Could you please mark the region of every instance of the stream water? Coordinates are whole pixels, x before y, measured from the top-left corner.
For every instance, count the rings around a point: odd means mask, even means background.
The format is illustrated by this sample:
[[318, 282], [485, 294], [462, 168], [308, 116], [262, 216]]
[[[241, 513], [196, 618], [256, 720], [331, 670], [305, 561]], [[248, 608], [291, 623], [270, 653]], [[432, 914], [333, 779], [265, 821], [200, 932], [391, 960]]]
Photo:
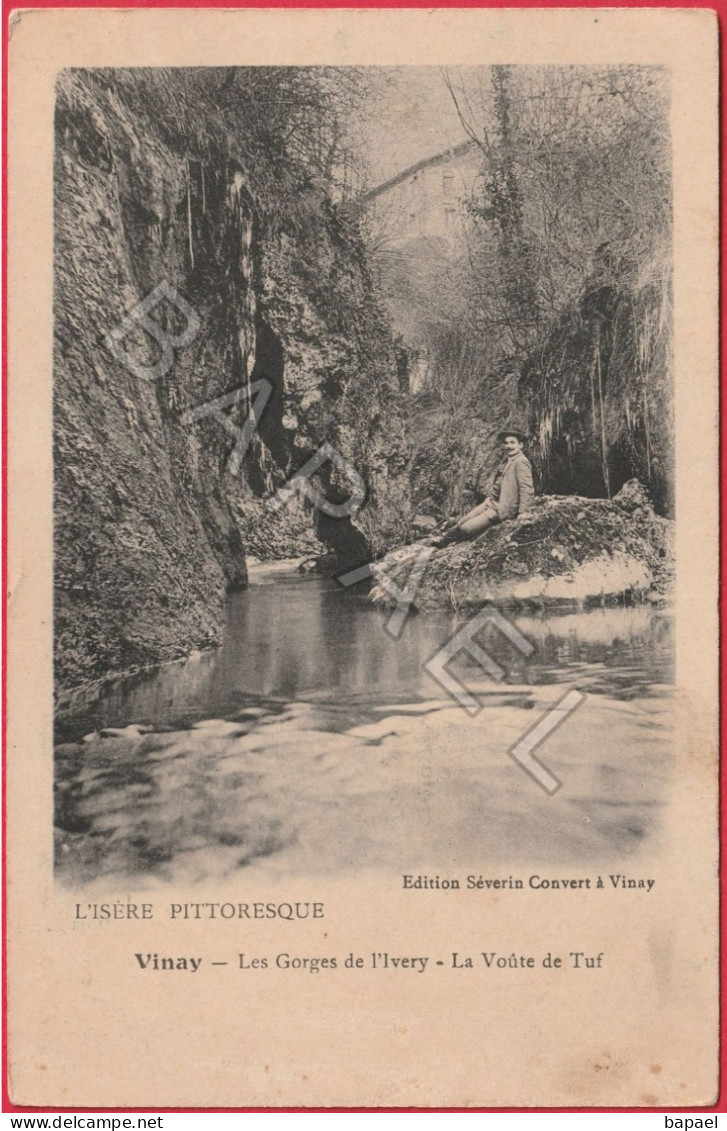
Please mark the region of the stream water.
[[[513, 616], [512, 621], [534, 648], [527, 660], [494, 625], [487, 625], [476, 638], [506, 673], [498, 683], [464, 653], [449, 668], [483, 707], [472, 717], [442, 689], [425, 664], [467, 619], [447, 612], [411, 615], [397, 640], [385, 630], [388, 614], [331, 580], [297, 573], [290, 562], [253, 568], [249, 589], [230, 598], [222, 647], [148, 674], [115, 681], [71, 701], [56, 728], [56, 873], [65, 883], [188, 883], [229, 876], [242, 869], [287, 875], [381, 867], [402, 872], [500, 864], [624, 860], [658, 832], [659, 811], [667, 792], [671, 750], [672, 619], [662, 612], [643, 607]], [[508, 749], [572, 686], [585, 693], [585, 700], [538, 754], [564, 785], [550, 797], [508, 755]]]

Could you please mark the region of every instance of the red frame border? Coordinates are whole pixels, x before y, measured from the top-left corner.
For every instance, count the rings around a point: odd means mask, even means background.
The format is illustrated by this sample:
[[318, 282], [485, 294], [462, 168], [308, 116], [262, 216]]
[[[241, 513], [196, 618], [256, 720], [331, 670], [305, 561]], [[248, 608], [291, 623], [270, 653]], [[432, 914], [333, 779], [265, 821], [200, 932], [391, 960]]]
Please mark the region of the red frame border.
[[[722, 1026], [727, 1015], [727, 980], [723, 975], [727, 934], [727, 898], [725, 869], [720, 865], [720, 1089], [715, 1104], [705, 1107], [500, 1107], [465, 1108], [441, 1107], [136, 1107], [114, 1108], [17, 1106], [11, 1101], [8, 1084], [7, 979], [7, 802], [5, 768], [7, 742], [8, 489], [7, 474], [8, 459], [7, 248], [8, 224], [8, 55], [10, 19], [20, 10], [72, 8], [84, 9], [123, 8], [175, 9], [240, 8], [319, 9], [431, 9], [427, 0], [373, 0], [353, 2], [342, 0], [297, 0], [296, 4], [273, 0], [249, 0], [243, 4], [222, 0], [148, 0], [142, 3], [137, 0], [34, 0], [29, 6], [2, 0], [2, 389], [1, 448], [2, 488], [2, 644], [0, 654], [2, 669], [2, 875], [2, 984], [1, 991], [2, 1113], [160, 1113], [347, 1113], [539, 1113], [698, 1113], [703, 1117], [727, 1111], [727, 1047]], [[460, 0], [455, 4], [439, 3], [440, 8], [480, 9], [599, 8], [687, 8], [714, 11], [718, 22], [720, 69], [720, 173], [727, 181], [727, 79], [722, 61], [727, 21], [727, 0], [692, 0], [688, 4], [679, 0], [559, 0], [537, 4], [524, 0]], [[721, 574], [727, 555], [727, 522], [723, 513], [727, 488], [727, 447], [720, 429], [720, 750], [727, 744], [727, 715], [721, 708], [727, 688], [725, 599]], [[727, 222], [727, 195], [723, 182], [720, 186], [720, 421], [727, 413], [727, 361], [722, 347], [722, 331], [727, 315], [727, 257], [724, 245]], [[720, 859], [727, 857], [727, 823], [722, 819], [727, 807], [727, 775], [719, 767]]]

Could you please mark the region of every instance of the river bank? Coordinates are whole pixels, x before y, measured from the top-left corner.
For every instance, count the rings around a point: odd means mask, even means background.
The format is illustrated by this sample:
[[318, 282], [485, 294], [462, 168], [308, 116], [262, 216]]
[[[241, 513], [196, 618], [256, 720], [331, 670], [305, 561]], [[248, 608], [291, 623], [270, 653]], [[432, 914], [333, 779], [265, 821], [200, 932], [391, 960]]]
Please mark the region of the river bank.
[[432, 551], [422, 542], [397, 548], [373, 568], [376, 581], [371, 594], [374, 603], [390, 607], [398, 601], [397, 592], [405, 591], [418, 561], [424, 564], [413, 598], [418, 608], [475, 608], [488, 603], [513, 608], [586, 607], [605, 604], [630, 604], [645, 601], [666, 605], [671, 601], [674, 578], [674, 522], [654, 513], [643, 486], [632, 480], [612, 500], [565, 496], [538, 496], [528, 513], [491, 527], [475, 540]]

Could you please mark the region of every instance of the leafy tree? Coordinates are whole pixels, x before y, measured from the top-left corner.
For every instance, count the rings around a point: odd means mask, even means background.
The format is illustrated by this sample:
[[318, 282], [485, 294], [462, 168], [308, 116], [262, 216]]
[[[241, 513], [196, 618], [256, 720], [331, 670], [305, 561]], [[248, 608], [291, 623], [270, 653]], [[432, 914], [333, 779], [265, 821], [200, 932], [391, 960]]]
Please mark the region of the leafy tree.
[[503, 381], [512, 373], [519, 375], [508, 415], [531, 428], [545, 488], [611, 496], [629, 476], [644, 479], [660, 507], [669, 509], [672, 454], [671, 385], [671, 167], [668, 76], [662, 69], [646, 67], [497, 67], [442, 72], [464, 131], [482, 153], [483, 173], [467, 205], [470, 220], [465, 249], [449, 282], [460, 303], [450, 303], [450, 326], [433, 319], [432, 386], [448, 386], [453, 369], [459, 372], [461, 429], [466, 438], [471, 420], [473, 353], [485, 364], [478, 372], [480, 413], [487, 419], [502, 408]]

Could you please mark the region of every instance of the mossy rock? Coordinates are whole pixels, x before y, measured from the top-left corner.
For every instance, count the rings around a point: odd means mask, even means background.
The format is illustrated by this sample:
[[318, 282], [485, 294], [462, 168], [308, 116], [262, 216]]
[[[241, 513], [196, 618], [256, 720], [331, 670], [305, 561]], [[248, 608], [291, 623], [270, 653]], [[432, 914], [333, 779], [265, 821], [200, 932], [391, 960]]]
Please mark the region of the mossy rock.
[[[421, 608], [480, 606], [489, 602], [502, 606], [529, 606], [576, 605], [642, 601], [668, 592], [673, 564], [673, 523], [655, 514], [641, 485], [631, 480], [612, 501], [572, 496], [541, 496], [528, 514], [492, 527], [474, 540], [431, 552], [412, 603]], [[422, 542], [394, 551], [377, 564], [371, 598], [376, 604], [393, 605], [397, 602], [390, 589], [404, 590], [416, 563], [426, 551]], [[388, 587], [380, 582], [383, 573], [388, 580]]]

